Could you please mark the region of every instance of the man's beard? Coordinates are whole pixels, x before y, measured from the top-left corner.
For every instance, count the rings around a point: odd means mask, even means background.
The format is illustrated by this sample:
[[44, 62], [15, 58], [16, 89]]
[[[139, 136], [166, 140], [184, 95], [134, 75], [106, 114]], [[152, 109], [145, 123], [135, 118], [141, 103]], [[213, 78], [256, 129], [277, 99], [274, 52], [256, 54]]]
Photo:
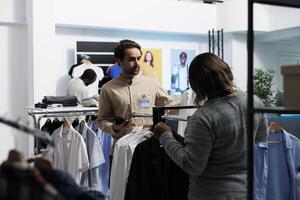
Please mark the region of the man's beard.
[[139, 73], [140, 69], [139, 65], [138, 67], [133, 68], [126, 71], [127, 74], [130, 75], [137, 75]]

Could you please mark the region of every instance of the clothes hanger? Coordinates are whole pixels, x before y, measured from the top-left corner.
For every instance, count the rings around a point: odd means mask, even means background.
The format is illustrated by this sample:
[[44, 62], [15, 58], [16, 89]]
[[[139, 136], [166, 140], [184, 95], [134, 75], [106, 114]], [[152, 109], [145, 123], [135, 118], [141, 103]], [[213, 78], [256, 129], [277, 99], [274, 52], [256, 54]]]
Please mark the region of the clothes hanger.
[[86, 123], [86, 121], [85, 120], [81, 120], [80, 125], [80, 126], [84, 126]]
[[[280, 134], [284, 132], [282, 132], [282, 127], [281, 129], [279, 122], [269, 122], [269, 132], [272, 133], [276, 133]], [[270, 140], [269, 142], [268, 140], [268, 143], [273, 144], [281, 143], [281, 141], [277, 141], [275, 139], [274, 141]]]
[[282, 133], [282, 128], [280, 126], [279, 122], [270, 122], [269, 125], [269, 132]]
[[68, 121], [66, 116], [64, 116], [63, 119], [63, 130], [69, 130], [70, 126], [71, 126], [69, 122], [70, 121]]

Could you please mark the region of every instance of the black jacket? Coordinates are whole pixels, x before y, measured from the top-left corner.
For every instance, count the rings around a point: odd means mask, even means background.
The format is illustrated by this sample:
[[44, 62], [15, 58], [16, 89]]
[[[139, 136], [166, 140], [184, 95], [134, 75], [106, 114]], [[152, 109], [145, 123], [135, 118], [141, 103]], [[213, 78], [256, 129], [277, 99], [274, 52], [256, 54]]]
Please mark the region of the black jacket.
[[[167, 155], [164, 150], [160, 145], [158, 140], [153, 137], [139, 144], [135, 149], [130, 169], [127, 185], [126, 187], [125, 200], [172, 200], [187, 200], [188, 182], [189, 176], [172, 161]], [[183, 143], [183, 138], [176, 134], [174, 136], [178, 141]]]

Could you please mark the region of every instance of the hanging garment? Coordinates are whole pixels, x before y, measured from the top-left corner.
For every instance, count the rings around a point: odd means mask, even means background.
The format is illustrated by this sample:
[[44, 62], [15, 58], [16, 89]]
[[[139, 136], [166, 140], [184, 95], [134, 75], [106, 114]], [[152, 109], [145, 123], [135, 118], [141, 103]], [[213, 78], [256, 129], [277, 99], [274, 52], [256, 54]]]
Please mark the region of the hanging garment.
[[[127, 185], [126, 187], [125, 200], [137, 200], [141, 199], [146, 200], [187, 200], [188, 182], [189, 176], [174, 163], [167, 155], [156, 138], [153, 137], [137, 145], [135, 149], [130, 168]], [[174, 136], [179, 142], [183, 143], [183, 138], [175, 133]]]
[[131, 133], [126, 135], [119, 139], [115, 146], [115, 150], [113, 155], [113, 159], [111, 172], [110, 187], [111, 194], [110, 195], [110, 200], [115, 200], [124, 199], [126, 187], [127, 179], [129, 173], [131, 162], [133, 156], [134, 150], [137, 145], [151, 136], [153, 134], [148, 130], [142, 130], [142, 127], [135, 127]]
[[67, 89], [67, 95], [77, 97], [78, 103], [82, 104], [81, 105], [89, 107], [90, 106], [96, 106], [98, 105], [98, 101], [90, 96], [89, 95], [89, 88], [85, 84], [80, 78], [72, 78], [68, 84]]
[[[192, 89], [187, 89], [189, 90], [184, 91], [181, 96], [180, 105], [183, 106], [189, 106], [194, 105], [194, 102], [196, 95], [193, 91]], [[184, 132], [187, 125], [187, 122], [183, 121], [179, 121], [178, 124], [178, 134], [184, 137]], [[192, 109], [180, 109], [179, 111], [179, 115], [186, 116], [190, 116], [194, 114], [194, 112], [198, 109], [194, 108]]]
[[88, 86], [89, 91], [88, 94], [89, 97], [97, 96], [99, 93], [98, 94], [99, 81], [101, 81], [104, 76], [104, 74], [102, 68], [94, 64], [81, 64], [73, 69], [73, 74], [71, 75], [75, 78], [77, 78], [81, 76], [86, 69], [93, 69], [97, 75], [96, 80], [96, 81]]
[[111, 149], [112, 139], [111, 134], [103, 132], [98, 126], [96, 123], [93, 123], [89, 126], [91, 126], [92, 130], [94, 130], [97, 135], [99, 141], [102, 147], [102, 149], [104, 156], [106, 162], [100, 165], [98, 169], [99, 169], [100, 187], [99, 191], [101, 191], [105, 196], [109, 196], [110, 191], [109, 188], [109, 177], [110, 165], [110, 161], [109, 154]]
[[[254, 145], [254, 200], [294, 200], [293, 196], [295, 192], [299, 192], [299, 188], [295, 191], [294, 178], [296, 174], [296, 170], [300, 165], [300, 140], [287, 132], [283, 130], [283, 133], [270, 133], [270, 134], [267, 140]], [[269, 141], [279, 141], [274, 143], [269, 143]]]
[[54, 154], [54, 168], [63, 170], [71, 174], [75, 179], [78, 185], [81, 179], [82, 173], [89, 169], [89, 164], [87, 150], [86, 145], [81, 135], [70, 126], [68, 129], [64, 128], [63, 125], [57, 129], [53, 133], [53, 137], [55, 145]]
[[[41, 128], [41, 130], [46, 132], [50, 134], [51, 135], [52, 135], [52, 131], [51, 129], [52, 123], [51, 119], [48, 118], [45, 123]], [[47, 143], [46, 142], [42, 140], [38, 140], [38, 147], [41, 148], [45, 148], [47, 147]]]
[[100, 191], [100, 186], [99, 171], [98, 167], [102, 164], [105, 163], [105, 159], [103, 153], [101, 145], [95, 133], [86, 124], [79, 126], [79, 132], [82, 136], [86, 144], [89, 161], [89, 167], [88, 171], [83, 172], [80, 185], [85, 186], [90, 189]]

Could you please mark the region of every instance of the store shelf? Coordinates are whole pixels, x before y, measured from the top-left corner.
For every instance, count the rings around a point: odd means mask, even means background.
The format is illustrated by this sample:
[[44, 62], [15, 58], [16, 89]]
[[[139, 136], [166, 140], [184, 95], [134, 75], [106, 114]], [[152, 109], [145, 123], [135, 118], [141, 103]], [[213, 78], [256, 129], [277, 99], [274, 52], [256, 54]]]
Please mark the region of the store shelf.
[[300, 112], [300, 108], [294, 108], [296, 109], [291, 108], [281, 107], [264, 107], [262, 108], [254, 108], [253, 111], [259, 113], [266, 113], [283, 114], [299, 114]]
[[296, 7], [300, 8], [300, 1], [298, 0], [254, 0], [251, 2], [256, 3], [265, 4], [274, 5], [281, 6], [292, 7]]

